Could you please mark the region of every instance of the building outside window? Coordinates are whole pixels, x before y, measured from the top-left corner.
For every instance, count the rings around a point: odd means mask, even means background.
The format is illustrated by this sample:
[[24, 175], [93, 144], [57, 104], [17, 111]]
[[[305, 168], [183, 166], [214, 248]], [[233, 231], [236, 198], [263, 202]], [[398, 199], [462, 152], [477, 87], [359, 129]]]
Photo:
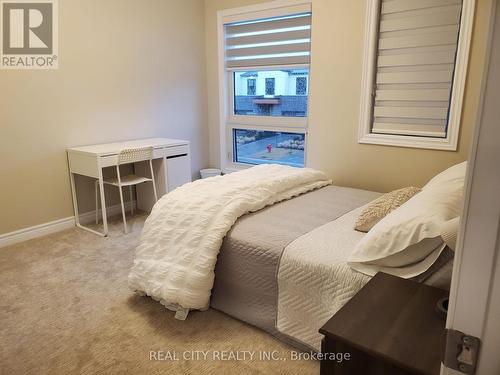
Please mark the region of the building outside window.
[[[250, 165], [269, 163], [284, 164], [297, 167], [303, 167], [305, 162], [308, 103], [308, 85], [310, 50], [311, 6], [309, 2], [303, 3], [297, 0], [297, 4], [288, 7], [273, 8], [275, 4], [264, 4], [254, 13], [242, 13], [240, 9], [234, 9], [234, 14], [230, 11], [224, 11], [221, 30], [225, 31], [218, 36], [223, 39], [224, 57], [222, 70], [225, 83], [223, 97], [227, 104], [222, 107], [221, 119], [225, 122], [226, 132], [221, 132], [222, 154], [221, 165], [224, 170], [240, 169]], [[265, 11], [270, 17], [262, 20], [261, 11]]]
[[[308, 101], [307, 92], [307, 81], [308, 69], [284, 69], [280, 70], [238, 71], [233, 73], [234, 89], [233, 107], [234, 114], [241, 115], [274, 116], [277, 117], [306, 117]], [[270, 82], [273, 82], [274, 90], [272, 95], [268, 92]], [[297, 88], [298, 85], [304, 85], [304, 87]], [[274, 96], [274, 98], [266, 98], [266, 96]], [[302, 76], [296, 78], [297, 74]]]

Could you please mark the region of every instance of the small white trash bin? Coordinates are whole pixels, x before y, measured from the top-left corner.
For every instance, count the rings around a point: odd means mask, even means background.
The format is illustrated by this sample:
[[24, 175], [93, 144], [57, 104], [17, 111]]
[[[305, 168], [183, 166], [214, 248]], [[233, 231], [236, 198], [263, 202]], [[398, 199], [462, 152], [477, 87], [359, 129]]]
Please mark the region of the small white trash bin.
[[208, 169], [204, 169], [200, 170], [200, 174], [202, 179], [216, 176], [221, 175], [221, 171], [220, 169], [212, 168], [206, 168]]

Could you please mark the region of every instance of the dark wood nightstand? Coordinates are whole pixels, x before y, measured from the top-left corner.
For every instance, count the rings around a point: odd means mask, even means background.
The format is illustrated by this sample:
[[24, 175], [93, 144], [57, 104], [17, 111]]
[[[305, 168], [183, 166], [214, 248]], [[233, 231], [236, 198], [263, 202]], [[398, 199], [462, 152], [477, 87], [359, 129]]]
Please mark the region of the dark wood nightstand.
[[321, 360], [321, 374], [391, 375], [408, 374], [439, 374], [442, 353], [445, 337], [445, 320], [434, 311], [438, 300], [447, 295], [446, 291], [383, 273], [378, 273], [341, 309], [318, 331], [326, 336], [322, 342], [322, 353], [350, 353], [350, 359], [341, 361]]

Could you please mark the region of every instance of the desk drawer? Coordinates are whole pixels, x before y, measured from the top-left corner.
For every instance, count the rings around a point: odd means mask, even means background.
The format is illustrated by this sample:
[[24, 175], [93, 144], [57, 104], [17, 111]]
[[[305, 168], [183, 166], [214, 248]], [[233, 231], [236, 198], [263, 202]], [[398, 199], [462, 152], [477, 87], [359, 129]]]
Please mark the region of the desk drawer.
[[165, 157], [169, 158], [168, 157], [180, 155], [189, 154], [189, 146], [187, 145], [183, 145], [179, 146], [169, 147], [164, 148], [165, 153]]
[[[118, 162], [118, 155], [109, 155], [107, 156], [102, 156], [100, 159], [100, 163], [101, 167], [103, 167], [116, 166]], [[160, 159], [164, 157], [164, 155], [163, 148], [155, 148], [153, 151], [153, 159]]]
[[90, 155], [82, 153], [68, 152], [68, 157], [70, 172], [82, 175], [91, 177], [98, 178], [98, 158], [94, 155]]

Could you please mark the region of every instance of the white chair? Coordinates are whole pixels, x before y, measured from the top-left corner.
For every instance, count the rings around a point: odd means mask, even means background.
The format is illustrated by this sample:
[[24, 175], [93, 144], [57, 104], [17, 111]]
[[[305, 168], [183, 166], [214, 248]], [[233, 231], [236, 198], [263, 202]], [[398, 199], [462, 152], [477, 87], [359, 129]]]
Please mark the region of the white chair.
[[[153, 187], [155, 202], [158, 200], [154, 175], [152, 162], [153, 156], [153, 147], [144, 147], [146, 148], [126, 149], [121, 151], [118, 155], [118, 162], [116, 168], [116, 172], [117, 176], [113, 178], [103, 180], [104, 184], [118, 187], [119, 191], [124, 228], [124, 232], [128, 233], [126, 221], [125, 211], [122, 188], [128, 186], [130, 194], [131, 214], [133, 214], [133, 201], [132, 186], [147, 182], [151, 182]], [[119, 165], [130, 164], [142, 161], [149, 161], [151, 176], [151, 178], [143, 177], [132, 174], [124, 176], [121, 176]], [[96, 224], [99, 222], [98, 213], [99, 206], [98, 181], [95, 182], [96, 205]], [[104, 211], [107, 208], [103, 207]]]

